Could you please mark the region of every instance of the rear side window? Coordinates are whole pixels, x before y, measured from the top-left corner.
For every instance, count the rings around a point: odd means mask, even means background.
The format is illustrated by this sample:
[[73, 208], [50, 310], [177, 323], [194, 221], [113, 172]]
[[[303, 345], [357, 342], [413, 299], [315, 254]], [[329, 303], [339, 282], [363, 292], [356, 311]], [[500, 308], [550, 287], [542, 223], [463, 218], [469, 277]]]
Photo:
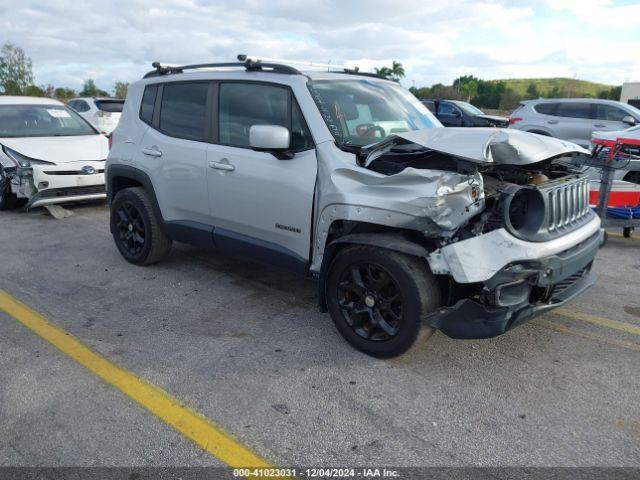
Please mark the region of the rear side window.
[[69, 102], [69, 106], [78, 112], [86, 112], [90, 110], [90, 106], [89, 105], [86, 101], [82, 100], [74, 100], [76, 101]]
[[105, 112], [118, 113], [122, 112], [124, 104], [124, 101], [118, 100], [101, 100], [99, 101], [95, 101], [95, 104], [98, 109]]
[[291, 130], [291, 148], [294, 152], [311, 148], [313, 144], [309, 131], [297, 103], [291, 99], [291, 95], [288, 89], [281, 87], [268, 85], [241, 83], [224, 83], [220, 85], [219, 100], [219, 140], [221, 144], [245, 148], [249, 148], [249, 131], [252, 125], [281, 125]]
[[591, 104], [587, 103], [568, 103], [559, 103], [556, 111], [555, 115], [559, 117], [564, 117], [582, 119], [591, 119]]
[[140, 113], [140, 117], [145, 123], [150, 124], [152, 123], [155, 103], [158, 89], [158, 85], [150, 85], [145, 88], [141, 104]]
[[620, 122], [624, 117], [629, 115], [627, 112], [619, 108], [613, 106], [601, 104], [596, 104], [596, 118], [599, 120], [612, 121], [616, 121]]
[[534, 109], [537, 113], [549, 115], [554, 115], [556, 109], [558, 105], [557, 103], [541, 103], [534, 106]]
[[170, 136], [191, 140], [201, 141], [205, 140], [205, 128], [207, 96], [209, 88], [209, 82], [187, 82], [174, 84], [169, 83], [164, 84], [161, 103], [159, 129], [164, 133]]
[[435, 102], [426, 100], [424, 100], [420, 102], [426, 107], [433, 113], [436, 113], [436, 109]]

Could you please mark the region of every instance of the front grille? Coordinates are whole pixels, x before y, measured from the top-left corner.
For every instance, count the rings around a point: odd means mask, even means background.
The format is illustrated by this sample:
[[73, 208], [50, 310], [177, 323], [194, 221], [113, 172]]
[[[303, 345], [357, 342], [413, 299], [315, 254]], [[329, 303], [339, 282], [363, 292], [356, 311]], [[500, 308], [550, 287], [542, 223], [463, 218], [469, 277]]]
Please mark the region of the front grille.
[[53, 198], [62, 197], [77, 196], [97, 194], [106, 193], [105, 185], [93, 185], [95, 186], [74, 187], [51, 189], [41, 191], [38, 196], [40, 199], [45, 198]]
[[578, 223], [582, 219], [589, 213], [589, 186], [587, 177], [582, 177], [570, 182], [565, 182], [544, 190], [547, 197], [547, 228], [550, 233], [562, 228], [571, 228], [572, 224]]

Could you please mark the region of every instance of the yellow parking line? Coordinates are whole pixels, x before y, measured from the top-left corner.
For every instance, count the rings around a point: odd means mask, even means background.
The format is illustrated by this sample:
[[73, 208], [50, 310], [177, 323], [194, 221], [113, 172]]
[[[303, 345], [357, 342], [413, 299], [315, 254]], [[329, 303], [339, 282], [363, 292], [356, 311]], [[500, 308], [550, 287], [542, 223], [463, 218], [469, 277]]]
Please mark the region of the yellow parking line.
[[148, 383], [90, 350], [75, 338], [0, 289], [0, 310], [2, 310], [67, 355], [75, 360], [96, 375], [125, 394], [225, 464], [235, 468], [248, 467], [271, 467], [268, 462], [247, 448], [206, 418], [182, 404], [178, 400], [159, 388]]
[[640, 352], [640, 345], [634, 343], [621, 340], [581, 330], [577, 330], [572, 328], [539, 318], [532, 321], [531, 323], [551, 330], [574, 335], [606, 343], [612, 345], [638, 352]]
[[612, 237], [623, 238], [630, 240], [633, 240], [640, 241], [640, 237], [636, 236], [626, 237], [625, 238], [623, 234], [612, 232], [607, 231], [607, 235]]
[[596, 316], [563, 308], [558, 308], [552, 312], [574, 320], [578, 320], [621, 331], [633, 334], [640, 336], [640, 327], [627, 323]]

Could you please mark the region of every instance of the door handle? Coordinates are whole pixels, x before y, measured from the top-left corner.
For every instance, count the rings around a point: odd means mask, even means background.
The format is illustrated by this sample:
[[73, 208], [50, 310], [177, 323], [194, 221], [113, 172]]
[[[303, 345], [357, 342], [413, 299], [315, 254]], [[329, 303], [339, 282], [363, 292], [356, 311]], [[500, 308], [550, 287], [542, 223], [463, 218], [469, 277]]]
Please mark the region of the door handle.
[[156, 157], [160, 157], [162, 156], [162, 152], [155, 147], [156, 148], [152, 148], [148, 149], [146, 148], [142, 149], [142, 153], [145, 155]]
[[603, 124], [595, 124], [594, 127], [600, 128], [604, 128], [607, 126]]
[[209, 167], [215, 169], [226, 171], [233, 171], [235, 170], [235, 166], [227, 162], [220, 162], [212, 161], [210, 162], [209, 163]]
[[559, 122], [556, 120], [550, 120], [546, 123], [551, 124], [556, 124]]

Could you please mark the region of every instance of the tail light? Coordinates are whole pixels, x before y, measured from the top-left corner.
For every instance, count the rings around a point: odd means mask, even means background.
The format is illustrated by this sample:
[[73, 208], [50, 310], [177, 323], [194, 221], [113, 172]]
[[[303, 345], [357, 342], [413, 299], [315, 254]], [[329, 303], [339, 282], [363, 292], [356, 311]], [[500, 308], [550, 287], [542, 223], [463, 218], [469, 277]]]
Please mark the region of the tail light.
[[108, 134], [107, 136], [108, 142], [108, 146], [109, 150], [111, 150], [113, 141], [113, 134]]
[[509, 117], [509, 124], [516, 124], [514, 123], [524, 120], [520, 117]]

